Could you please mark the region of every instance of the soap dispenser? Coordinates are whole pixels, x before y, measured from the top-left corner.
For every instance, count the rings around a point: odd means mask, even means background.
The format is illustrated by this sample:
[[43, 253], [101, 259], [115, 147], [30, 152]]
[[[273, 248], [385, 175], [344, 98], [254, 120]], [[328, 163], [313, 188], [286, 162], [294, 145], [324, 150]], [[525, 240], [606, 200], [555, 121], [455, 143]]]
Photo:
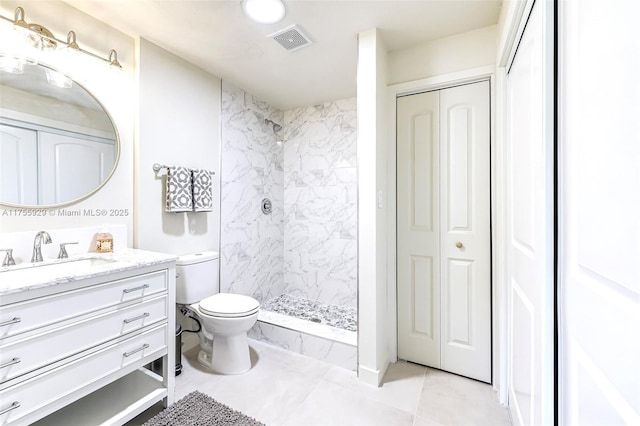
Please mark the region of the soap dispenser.
[[106, 253], [113, 252], [113, 238], [112, 234], [107, 231], [106, 226], [103, 226], [101, 232], [97, 234], [96, 239], [96, 251], [100, 253]]

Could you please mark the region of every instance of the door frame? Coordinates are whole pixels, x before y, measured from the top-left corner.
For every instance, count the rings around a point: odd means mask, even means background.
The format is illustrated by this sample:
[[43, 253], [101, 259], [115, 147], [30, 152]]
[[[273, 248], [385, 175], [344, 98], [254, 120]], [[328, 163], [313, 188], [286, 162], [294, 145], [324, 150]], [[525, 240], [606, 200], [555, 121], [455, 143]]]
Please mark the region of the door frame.
[[[490, 181], [491, 259], [491, 319], [492, 341], [491, 347], [492, 361], [491, 381], [495, 389], [502, 388], [501, 379], [506, 375], [506, 358], [502, 357], [498, 349], [502, 347], [506, 333], [499, 329], [500, 318], [507, 318], [499, 312], [502, 305], [498, 297], [501, 293], [498, 285], [501, 281], [501, 268], [496, 245], [504, 222], [498, 212], [496, 203], [500, 198], [502, 193], [499, 189], [496, 178], [497, 165], [496, 158], [495, 106], [496, 69], [492, 66], [486, 66], [424, 79], [388, 86], [387, 91], [389, 109], [388, 114], [389, 119], [387, 153], [387, 187], [386, 202], [388, 207], [387, 234], [388, 238], [387, 253], [387, 310], [388, 314], [387, 334], [388, 338], [387, 347], [390, 361], [395, 363], [398, 359], [397, 306], [397, 192], [397, 143], [396, 134], [397, 118], [396, 113], [398, 97], [483, 81], [490, 81]], [[500, 400], [501, 403], [506, 404], [506, 397], [504, 401]]]
[[495, 286], [498, 290], [497, 298], [499, 302], [497, 309], [499, 313], [499, 323], [498, 327], [499, 348], [496, 348], [498, 361], [494, 357], [494, 366], [498, 363], [499, 374], [494, 387], [498, 392], [498, 400], [503, 406], [508, 406], [510, 342], [508, 324], [509, 307], [508, 296], [509, 292], [506, 248], [508, 243], [507, 238], [507, 198], [508, 194], [505, 179], [507, 167], [505, 149], [507, 134], [507, 71], [512, 62], [535, 0], [518, 0], [504, 3], [501, 14], [502, 26], [498, 28], [499, 37], [497, 44], [495, 99], [495, 143], [495, 172], [492, 168], [492, 177], [496, 177], [496, 192], [492, 192], [493, 196], [492, 205], [496, 207], [495, 216], [495, 234], [497, 238], [492, 246], [495, 261], [493, 273], [496, 280]]

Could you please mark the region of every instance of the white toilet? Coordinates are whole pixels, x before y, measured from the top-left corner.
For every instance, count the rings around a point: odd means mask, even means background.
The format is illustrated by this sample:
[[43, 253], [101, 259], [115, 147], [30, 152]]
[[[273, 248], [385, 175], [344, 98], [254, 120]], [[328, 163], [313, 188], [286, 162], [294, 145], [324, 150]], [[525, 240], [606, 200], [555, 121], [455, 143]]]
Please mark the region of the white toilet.
[[202, 323], [202, 329], [199, 334], [201, 350], [198, 355], [199, 363], [220, 374], [243, 374], [251, 369], [247, 332], [257, 321], [260, 304], [257, 300], [247, 296], [235, 294], [219, 293], [219, 265], [217, 252], [208, 251], [178, 257], [176, 264], [177, 279], [176, 284], [176, 303], [187, 307]]

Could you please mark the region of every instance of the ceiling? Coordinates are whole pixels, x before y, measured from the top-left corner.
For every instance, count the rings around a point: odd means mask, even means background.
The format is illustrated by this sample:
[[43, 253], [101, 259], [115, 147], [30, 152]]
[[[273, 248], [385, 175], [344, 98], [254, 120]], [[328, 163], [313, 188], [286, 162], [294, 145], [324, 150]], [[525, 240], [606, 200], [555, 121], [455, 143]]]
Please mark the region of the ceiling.
[[[140, 36], [211, 73], [240, 87], [279, 108], [285, 110], [295, 107], [356, 96], [357, 36], [359, 32], [373, 28], [379, 28], [389, 51], [399, 50], [427, 41], [457, 34], [497, 23], [502, 0], [284, 0], [287, 16], [278, 24], [259, 24], [251, 21], [242, 14], [241, 0], [64, 0], [69, 4], [123, 32], [133, 36]], [[313, 42], [310, 46], [289, 53], [267, 35], [297, 23]]]

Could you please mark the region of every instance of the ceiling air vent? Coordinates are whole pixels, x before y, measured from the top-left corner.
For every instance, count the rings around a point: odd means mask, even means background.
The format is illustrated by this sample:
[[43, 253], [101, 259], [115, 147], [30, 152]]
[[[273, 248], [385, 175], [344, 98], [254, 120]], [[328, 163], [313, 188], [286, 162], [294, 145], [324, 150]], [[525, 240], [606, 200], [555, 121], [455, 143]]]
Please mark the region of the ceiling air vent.
[[300, 27], [296, 25], [292, 25], [269, 36], [277, 42], [286, 50], [290, 52], [300, 49], [311, 44], [312, 42], [304, 33]]

